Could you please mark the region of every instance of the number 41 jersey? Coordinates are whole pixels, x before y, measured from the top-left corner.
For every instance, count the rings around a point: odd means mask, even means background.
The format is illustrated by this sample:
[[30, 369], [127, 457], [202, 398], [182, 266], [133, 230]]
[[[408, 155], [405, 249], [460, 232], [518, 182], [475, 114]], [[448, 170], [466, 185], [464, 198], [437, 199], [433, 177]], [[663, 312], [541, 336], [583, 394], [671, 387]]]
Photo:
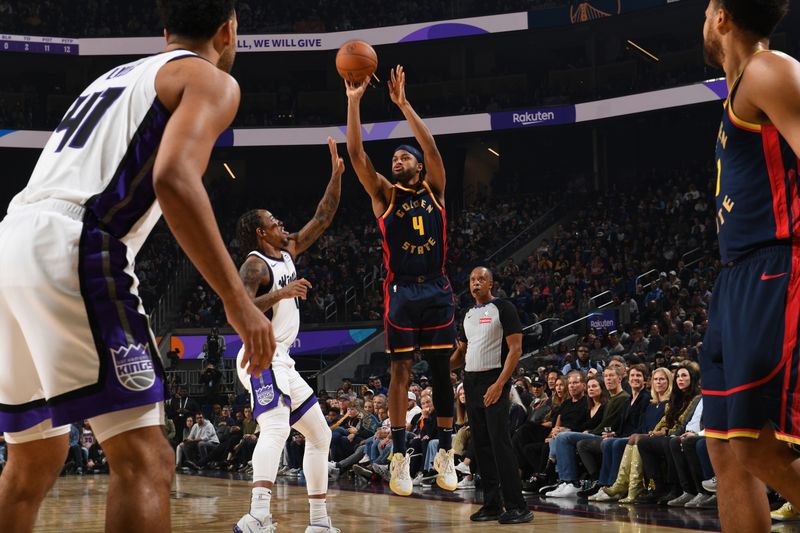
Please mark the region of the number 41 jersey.
[[391, 278], [430, 278], [443, 275], [447, 249], [446, 238], [446, 215], [427, 183], [423, 181], [413, 190], [395, 183], [388, 209], [378, 221], [384, 238], [384, 260]]
[[8, 211], [45, 200], [59, 200], [85, 207], [84, 221], [88, 217], [105, 231], [126, 245], [130, 254], [134, 257], [162, 213], [154, 197], [152, 170], [158, 148], [170, 113], [157, 98], [155, 80], [159, 69], [169, 61], [197, 55], [185, 50], [176, 50], [152, 56], [114, 68], [90, 84], [70, 107], [44, 148], [26, 188], [12, 200]]

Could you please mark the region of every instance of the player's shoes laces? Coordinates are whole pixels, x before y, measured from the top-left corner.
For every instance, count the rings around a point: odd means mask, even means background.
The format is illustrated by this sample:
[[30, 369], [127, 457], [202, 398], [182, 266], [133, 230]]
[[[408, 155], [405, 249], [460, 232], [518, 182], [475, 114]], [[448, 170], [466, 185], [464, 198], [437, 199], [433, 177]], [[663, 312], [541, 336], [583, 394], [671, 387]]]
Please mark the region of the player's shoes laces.
[[341, 533], [340, 529], [333, 527], [329, 517], [327, 520], [327, 525], [310, 525], [306, 528], [305, 533]]
[[251, 515], [246, 513], [233, 528], [234, 533], [277, 533], [277, 523], [272, 523], [271, 515], [266, 517], [264, 521], [260, 521]]
[[409, 496], [413, 491], [413, 486], [410, 474], [410, 467], [411, 453], [403, 455], [399, 453], [394, 453], [392, 457], [390, 468], [390, 489], [396, 494], [402, 496]]
[[786, 502], [784, 505], [775, 511], [771, 512], [771, 519], [778, 521], [796, 521], [800, 520], [800, 512], [794, 509], [793, 505], [789, 502]]
[[443, 490], [452, 491], [456, 491], [458, 484], [458, 480], [455, 468], [453, 450], [448, 451], [440, 449], [434, 459], [434, 468], [438, 473], [436, 480], [437, 485]]

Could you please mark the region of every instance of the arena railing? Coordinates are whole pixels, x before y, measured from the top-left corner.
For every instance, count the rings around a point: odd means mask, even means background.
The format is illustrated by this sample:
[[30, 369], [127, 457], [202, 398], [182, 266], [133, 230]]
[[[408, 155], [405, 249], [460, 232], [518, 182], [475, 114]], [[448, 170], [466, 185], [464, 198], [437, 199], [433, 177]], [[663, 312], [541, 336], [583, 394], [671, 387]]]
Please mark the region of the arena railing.
[[[487, 263], [496, 258], [501, 254], [523, 238], [529, 239], [525, 243], [529, 242], [533, 238], [558, 220], [557, 214], [563, 209], [565, 201], [562, 201], [547, 211], [528, 226], [487, 257], [484, 261]], [[519, 245], [518, 248], [523, 245]]]

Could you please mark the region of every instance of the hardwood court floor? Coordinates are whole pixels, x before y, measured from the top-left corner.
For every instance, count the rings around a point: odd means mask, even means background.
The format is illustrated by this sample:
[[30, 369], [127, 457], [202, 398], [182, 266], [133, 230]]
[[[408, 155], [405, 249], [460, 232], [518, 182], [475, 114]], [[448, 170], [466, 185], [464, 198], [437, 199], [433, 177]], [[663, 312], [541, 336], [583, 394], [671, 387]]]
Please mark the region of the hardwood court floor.
[[[394, 533], [434, 532], [439, 533], [468, 531], [482, 532], [495, 531], [499, 528], [510, 531], [557, 531], [567, 533], [601, 532], [616, 533], [646, 533], [688, 531], [718, 531], [718, 522], [714, 511], [665, 510], [654, 507], [631, 508], [615, 505], [594, 505], [578, 504], [573, 500], [548, 501], [528, 500], [537, 517], [532, 524], [500, 527], [497, 523], [476, 524], [469, 522], [469, 515], [479, 508], [472, 501], [472, 493], [445, 495], [436, 489], [429, 489], [413, 497], [403, 498], [389, 494], [386, 485], [355, 485], [350, 481], [332, 482], [328, 500], [335, 525], [345, 533], [377, 532]], [[233, 525], [248, 508], [250, 496], [250, 482], [239, 479], [177, 474], [172, 497], [172, 523], [174, 532], [230, 532]], [[102, 532], [108, 477], [103, 475], [61, 477], [40, 510], [36, 533]], [[307, 501], [304, 488], [293, 481], [279, 480], [272, 502], [273, 514], [283, 532], [303, 532], [308, 520]], [[800, 531], [796, 525], [785, 524], [775, 531], [789, 532]]]

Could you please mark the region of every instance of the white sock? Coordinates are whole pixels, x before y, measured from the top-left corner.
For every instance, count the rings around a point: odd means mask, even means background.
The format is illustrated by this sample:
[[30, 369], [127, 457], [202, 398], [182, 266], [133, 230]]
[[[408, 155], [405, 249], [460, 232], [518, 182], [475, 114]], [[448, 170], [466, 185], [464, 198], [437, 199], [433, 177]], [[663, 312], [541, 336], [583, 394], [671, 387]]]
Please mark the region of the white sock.
[[266, 518], [270, 516], [270, 504], [272, 491], [270, 489], [263, 487], [255, 487], [252, 489], [251, 506], [250, 514], [258, 520], [263, 522]]
[[326, 505], [326, 499], [309, 498], [310, 512], [310, 525], [323, 526], [327, 526], [328, 522], [328, 517]]

